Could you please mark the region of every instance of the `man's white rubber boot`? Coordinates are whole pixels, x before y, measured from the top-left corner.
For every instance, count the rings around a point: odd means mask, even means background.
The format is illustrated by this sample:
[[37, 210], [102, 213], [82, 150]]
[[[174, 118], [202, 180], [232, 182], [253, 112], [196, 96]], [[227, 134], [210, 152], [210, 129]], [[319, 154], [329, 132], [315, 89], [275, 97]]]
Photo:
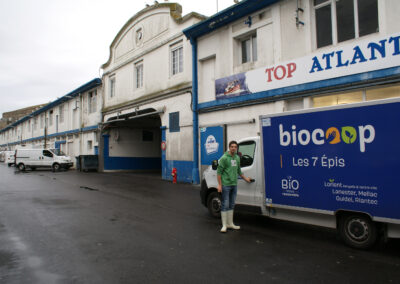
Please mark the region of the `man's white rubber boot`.
[[222, 233], [226, 233], [227, 231], [227, 212], [222, 212], [221, 210], [221, 215], [222, 227], [220, 231]]
[[241, 229], [240, 228], [240, 226], [236, 226], [233, 222], [233, 218], [234, 212], [233, 210], [229, 210], [228, 212], [227, 210], [227, 228], [237, 230]]

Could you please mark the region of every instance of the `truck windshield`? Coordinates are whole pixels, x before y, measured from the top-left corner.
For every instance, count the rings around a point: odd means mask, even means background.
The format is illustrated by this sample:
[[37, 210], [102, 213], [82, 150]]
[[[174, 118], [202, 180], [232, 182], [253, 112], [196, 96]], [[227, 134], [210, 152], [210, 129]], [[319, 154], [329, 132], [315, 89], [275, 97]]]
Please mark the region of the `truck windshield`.
[[65, 152], [64, 154], [60, 149], [51, 149], [52, 152], [57, 156], [65, 156]]
[[252, 165], [254, 160], [255, 150], [256, 145], [255, 141], [245, 141], [247, 142], [240, 143], [238, 146], [238, 154], [240, 157], [240, 166], [243, 167], [251, 166]]

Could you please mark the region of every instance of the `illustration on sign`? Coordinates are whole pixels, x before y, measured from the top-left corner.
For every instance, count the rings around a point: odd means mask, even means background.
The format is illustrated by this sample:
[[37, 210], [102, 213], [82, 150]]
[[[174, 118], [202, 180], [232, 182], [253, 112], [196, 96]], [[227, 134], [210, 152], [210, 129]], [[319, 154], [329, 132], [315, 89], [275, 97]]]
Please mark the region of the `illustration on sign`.
[[241, 73], [229, 77], [218, 79], [216, 81], [216, 95], [217, 99], [219, 98], [223, 98], [239, 96], [240, 95], [247, 94], [250, 92], [247, 86], [245, 73]]
[[209, 135], [206, 140], [205, 147], [207, 155], [210, 155], [214, 153], [218, 152], [219, 144], [216, 140], [216, 139], [213, 135]]

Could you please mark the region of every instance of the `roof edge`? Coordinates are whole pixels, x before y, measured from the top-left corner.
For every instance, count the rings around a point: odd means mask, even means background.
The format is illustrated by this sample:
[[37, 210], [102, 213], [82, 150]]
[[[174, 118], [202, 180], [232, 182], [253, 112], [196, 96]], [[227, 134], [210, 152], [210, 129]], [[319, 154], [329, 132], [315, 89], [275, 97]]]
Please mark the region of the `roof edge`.
[[178, 3], [157, 3], [147, 7], [143, 9], [130, 18], [123, 26], [117, 34], [111, 44], [109, 48], [109, 57], [106, 63], [102, 64], [100, 68], [103, 69], [107, 68], [111, 63], [113, 52], [113, 48], [119, 39], [130, 25], [134, 22], [141, 16], [151, 11], [159, 8], [168, 7], [170, 10], [170, 14], [174, 21], [178, 23], [183, 23], [193, 17], [203, 20], [207, 17], [195, 12], [188, 13], [188, 14], [182, 17], [182, 6]]
[[199, 37], [209, 33], [223, 26], [231, 23], [243, 17], [256, 11], [269, 6], [281, 0], [244, 0], [219, 12], [211, 16], [205, 20], [183, 30], [183, 32], [188, 39], [196, 39]]

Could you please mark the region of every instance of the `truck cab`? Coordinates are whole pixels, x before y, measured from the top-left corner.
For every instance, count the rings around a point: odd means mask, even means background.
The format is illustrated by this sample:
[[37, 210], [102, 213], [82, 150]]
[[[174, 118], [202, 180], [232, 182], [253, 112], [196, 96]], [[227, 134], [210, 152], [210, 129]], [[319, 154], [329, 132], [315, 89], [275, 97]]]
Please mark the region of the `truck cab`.
[[[254, 179], [254, 182], [248, 183], [239, 176], [237, 190], [237, 196], [235, 208], [240, 210], [253, 212], [262, 214], [263, 210], [262, 206], [264, 198], [262, 176], [262, 159], [260, 145], [260, 137], [250, 137], [240, 140], [238, 143], [238, 154], [240, 158], [240, 163], [241, 169], [244, 175]], [[210, 214], [215, 217], [219, 217], [221, 204], [219, 195], [217, 191], [218, 182], [217, 179], [217, 161], [214, 161], [213, 164], [206, 169], [203, 174], [203, 178], [201, 184], [201, 198], [202, 204], [208, 208]]]

